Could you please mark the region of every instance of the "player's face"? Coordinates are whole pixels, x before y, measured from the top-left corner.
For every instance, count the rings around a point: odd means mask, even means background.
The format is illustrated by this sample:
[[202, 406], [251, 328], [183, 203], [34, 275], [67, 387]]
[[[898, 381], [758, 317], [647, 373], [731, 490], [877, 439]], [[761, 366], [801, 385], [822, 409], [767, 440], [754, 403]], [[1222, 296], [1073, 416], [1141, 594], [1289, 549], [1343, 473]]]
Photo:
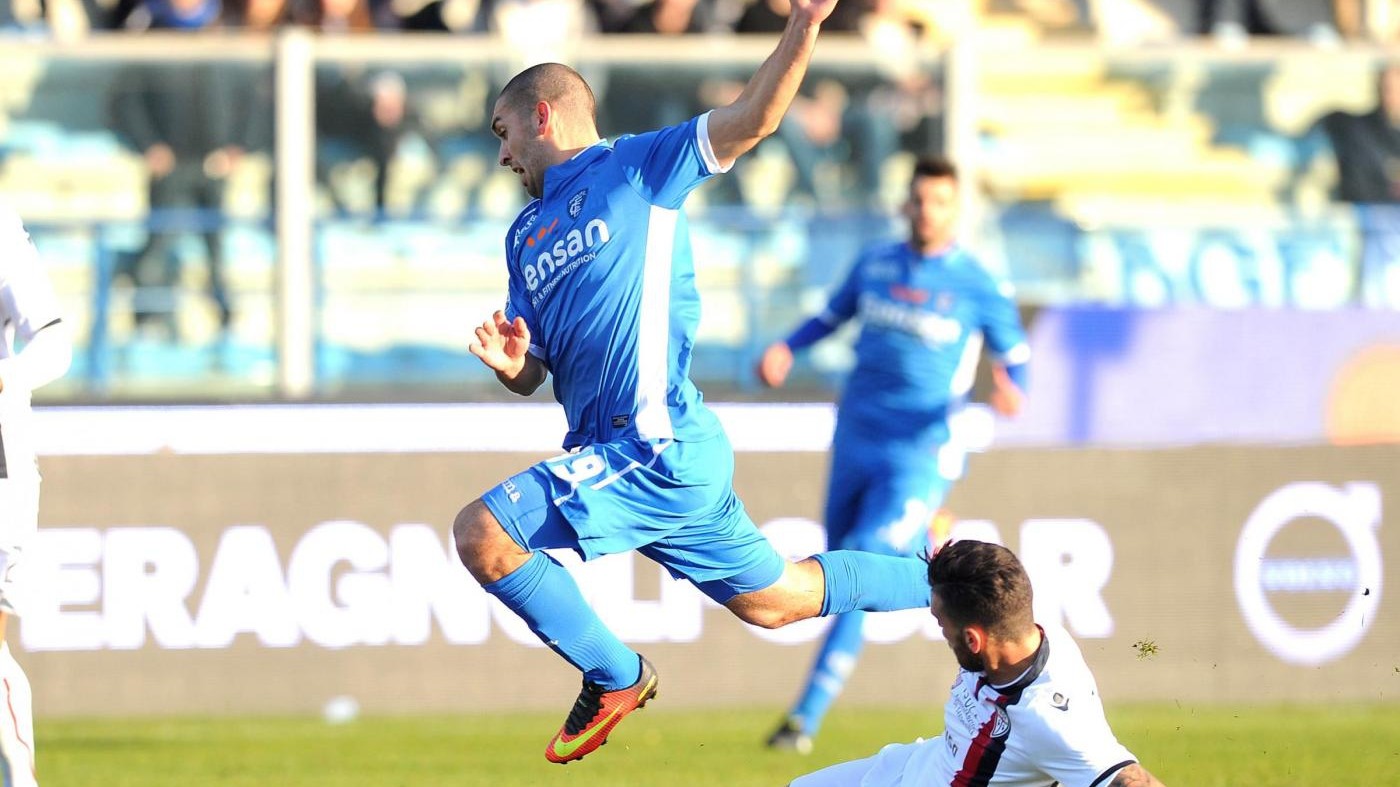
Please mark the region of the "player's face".
[[938, 596], [934, 594], [931, 609], [933, 615], [940, 626], [943, 636], [954, 654], [959, 666], [968, 671], [979, 672], [985, 671], [986, 667], [985, 659], [979, 654], [973, 653], [969, 647], [967, 640], [966, 627], [956, 625], [946, 614], [941, 614], [942, 604]]
[[911, 244], [921, 252], [928, 253], [942, 249], [953, 243], [959, 212], [959, 197], [957, 181], [950, 177], [925, 177], [916, 177], [911, 183], [909, 199], [905, 206], [905, 215], [910, 224]]
[[529, 121], [531, 113], [498, 100], [494, 108], [491, 129], [499, 141], [498, 160], [499, 165], [510, 169], [518, 175], [526, 191], [531, 197], [538, 198], [542, 195], [544, 167], [540, 166], [539, 138], [533, 133], [533, 128]]

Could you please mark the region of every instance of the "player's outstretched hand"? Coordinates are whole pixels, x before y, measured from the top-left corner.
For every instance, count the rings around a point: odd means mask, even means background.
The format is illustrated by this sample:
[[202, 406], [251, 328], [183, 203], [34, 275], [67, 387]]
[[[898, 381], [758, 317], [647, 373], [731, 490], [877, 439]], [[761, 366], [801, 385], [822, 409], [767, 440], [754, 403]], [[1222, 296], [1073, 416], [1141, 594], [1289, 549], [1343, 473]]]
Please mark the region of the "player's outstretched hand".
[[814, 23], [819, 24], [827, 19], [832, 14], [838, 0], [790, 0], [791, 9], [790, 14], [800, 21], [805, 18]]
[[996, 412], [1005, 417], [1015, 417], [1020, 413], [1024, 402], [1024, 394], [1001, 365], [994, 365], [992, 369], [993, 387], [988, 396], [989, 403]]
[[530, 341], [530, 332], [523, 318], [517, 316], [514, 321], [508, 321], [502, 310], [497, 310], [491, 318], [475, 329], [476, 340], [469, 345], [469, 351], [489, 367], [510, 377], [514, 377], [523, 368]]
[[758, 377], [763, 384], [771, 388], [778, 388], [784, 384], [793, 364], [793, 355], [789, 346], [784, 342], [775, 342], [766, 349], [760, 359], [757, 369]]

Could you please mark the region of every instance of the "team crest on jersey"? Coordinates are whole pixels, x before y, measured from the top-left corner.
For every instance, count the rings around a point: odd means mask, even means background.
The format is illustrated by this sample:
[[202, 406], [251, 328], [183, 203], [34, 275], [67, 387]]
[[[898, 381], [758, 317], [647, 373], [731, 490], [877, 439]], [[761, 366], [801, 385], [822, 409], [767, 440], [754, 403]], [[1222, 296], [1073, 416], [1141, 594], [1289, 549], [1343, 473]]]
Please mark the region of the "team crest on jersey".
[[1051, 705], [1056, 708], [1063, 711], [1068, 711], [1069, 701], [1068, 697], [1061, 693], [1055, 692], [1051, 699]]
[[570, 218], [576, 219], [581, 215], [583, 207], [587, 197], [588, 189], [584, 189], [572, 196], [567, 203], [567, 211]]
[[1004, 739], [1009, 735], [1011, 728], [1009, 716], [1004, 708], [996, 707], [993, 713], [993, 724], [990, 736], [993, 739]]

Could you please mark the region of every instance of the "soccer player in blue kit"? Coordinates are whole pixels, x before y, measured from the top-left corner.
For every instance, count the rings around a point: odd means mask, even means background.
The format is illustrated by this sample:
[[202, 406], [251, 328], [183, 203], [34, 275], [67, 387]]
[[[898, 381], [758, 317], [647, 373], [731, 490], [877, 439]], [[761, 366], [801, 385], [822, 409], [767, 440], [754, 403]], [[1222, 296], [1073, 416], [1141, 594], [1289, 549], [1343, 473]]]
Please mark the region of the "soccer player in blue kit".
[[545, 549], [572, 548], [584, 557], [638, 550], [751, 624], [772, 628], [820, 614], [924, 607], [930, 602], [924, 562], [916, 558], [837, 551], [790, 563], [777, 554], [746, 514], [732, 489], [733, 451], [720, 425], [687, 375], [700, 312], [686, 221], [681, 208], [687, 194], [775, 131], [803, 79], [821, 26], [837, 0], [792, 0], [789, 20], [774, 49], [733, 102], [678, 125], [609, 142], [598, 135], [594, 94], [578, 72], [558, 64], [541, 64], [519, 73], [503, 88], [494, 105], [491, 128], [499, 140], [499, 163], [515, 172], [532, 198], [507, 233], [508, 304], [477, 328], [470, 349], [513, 392], [528, 396], [552, 373], [554, 392], [569, 421], [563, 454], [510, 477], [461, 510], [452, 528], [459, 557], [484, 588], [523, 619], [541, 640], [584, 674], [582, 692], [544, 753], [552, 762], [571, 762], [599, 748], [617, 723], [656, 694], [656, 670], [603, 625], [569, 574]]
[[[916, 555], [929, 548], [929, 528], [953, 478], [961, 473], [962, 451], [949, 446], [949, 417], [967, 399], [984, 341], [999, 361], [993, 366], [991, 404], [1001, 415], [1014, 416], [1021, 408], [1029, 350], [1009, 285], [999, 282], [954, 240], [960, 199], [955, 165], [940, 157], [923, 157], [915, 165], [903, 214], [910, 224], [908, 241], [877, 243], [863, 250], [822, 314], [805, 321], [787, 339], [768, 346], [759, 362], [758, 375], [767, 386], [782, 386], [792, 366], [793, 354], [819, 341], [853, 318], [863, 324], [855, 346], [856, 363], [838, 405], [825, 512], [828, 547], [893, 555]], [[801, 696], [768, 742], [771, 747], [808, 753], [825, 715], [854, 668], [863, 647], [864, 614], [859, 610], [838, 616], [824, 640]]]

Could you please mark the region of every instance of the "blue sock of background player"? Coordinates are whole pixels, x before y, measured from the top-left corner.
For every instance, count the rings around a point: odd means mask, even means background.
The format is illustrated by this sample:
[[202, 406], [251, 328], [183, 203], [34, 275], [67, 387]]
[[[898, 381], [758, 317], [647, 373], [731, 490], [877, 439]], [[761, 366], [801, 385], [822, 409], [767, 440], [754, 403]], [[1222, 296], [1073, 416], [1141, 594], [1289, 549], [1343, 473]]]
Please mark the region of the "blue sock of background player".
[[[825, 716], [855, 669], [865, 644], [863, 633], [865, 614], [858, 610], [840, 615], [833, 623], [819, 649], [803, 690], [789, 715], [788, 724], [793, 727], [788, 735], [805, 736], [806, 742], [793, 741], [790, 745], [804, 751], [819, 731]], [[951, 523], [950, 519], [940, 514], [932, 526], [940, 532], [933, 534], [940, 542], [948, 536], [947, 529]], [[909, 552], [927, 552], [929, 541], [921, 538], [904, 548]], [[941, 500], [948, 483], [940, 478], [937, 500]], [[862, 539], [845, 542], [847, 546], [862, 546]], [[866, 540], [863, 546], [870, 549], [874, 546]]]
[[822, 643], [804, 689], [792, 712], [804, 734], [814, 737], [818, 732], [824, 717], [839, 694], [856, 665], [864, 645], [863, 631], [865, 616], [863, 611], [851, 611], [836, 618]]

